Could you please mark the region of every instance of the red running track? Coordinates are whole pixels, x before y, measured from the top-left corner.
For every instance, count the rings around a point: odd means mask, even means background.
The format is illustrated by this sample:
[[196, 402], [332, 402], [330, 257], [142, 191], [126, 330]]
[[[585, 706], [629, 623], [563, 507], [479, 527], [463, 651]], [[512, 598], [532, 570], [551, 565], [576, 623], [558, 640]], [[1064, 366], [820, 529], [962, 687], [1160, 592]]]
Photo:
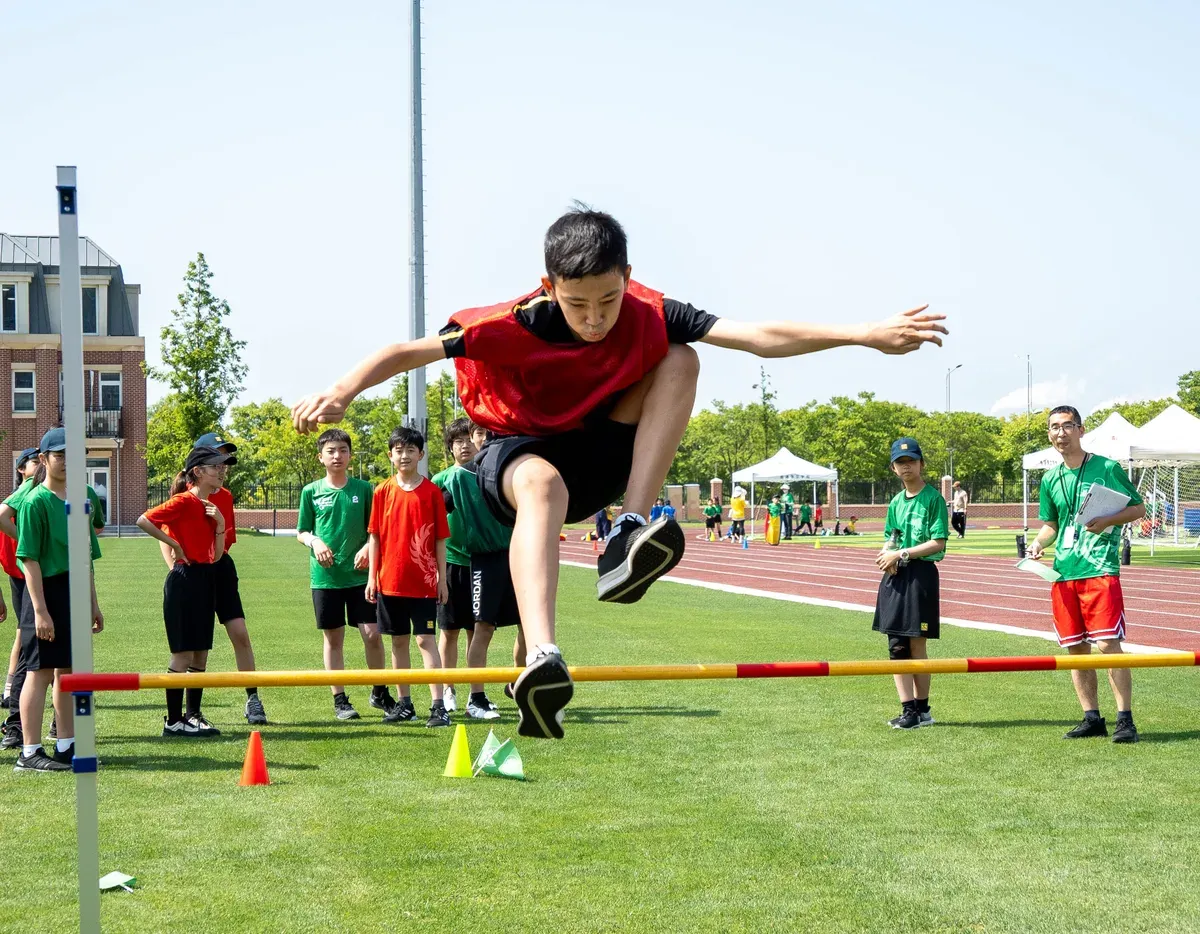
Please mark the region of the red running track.
[[[880, 576], [873, 563], [874, 549], [854, 546], [828, 546], [818, 549], [810, 542], [772, 547], [756, 541], [747, 550], [724, 542], [713, 544], [689, 534], [686, 554], [668, 577], [729, 585], [873, 608]], [[1050, 584], [1014, 568], [1015, 559], [978, 556], [950, 556], [940, 563], [942, 616], [1051, 633]], [[1177, 650], [1200, 651], [1200, 571], [1130, 566], [1123, 569], [1121, 577], [1126, 604], [1127, 638], [1133, 643]], [[594, 564], [596, 556], [590, 543], [568, 540], [561, 544], [564, 561]]]

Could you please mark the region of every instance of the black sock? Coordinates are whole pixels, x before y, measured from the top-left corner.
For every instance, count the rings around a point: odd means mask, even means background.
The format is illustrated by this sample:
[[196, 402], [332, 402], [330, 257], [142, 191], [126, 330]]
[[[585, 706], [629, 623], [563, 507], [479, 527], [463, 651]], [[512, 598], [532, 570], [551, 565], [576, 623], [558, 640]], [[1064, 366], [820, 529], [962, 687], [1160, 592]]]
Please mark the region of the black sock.
[[469, 699], [472, 703], [481, 704], [487, 701], [486, 692], [472, 692]]
[[1130, 710], [1118, 711], [1118, 722], [1131, 722], [1133, 721], [1131, 708]]
[[[203, 688], [188, 688], [186, 691], [186, 709], [189, 716], [200, 714]], [[206, 669], [188, 666], [188, 673], [201, 673]]]
[[333, 697], [334, 704], [340, 699], [348, 701], [348, 697], [345, 691], [336, 693]]
[[246, 694], [248, 698], [251, 697], [256, 696], [257, 692], [257, 687], [250, 687], [246, 689]]
[[915, 701], [916, 709], [918, 713], [928, 713], [930, 709], [928, 698], [917, 698]]
[[[182, 688], [169, 688], [165, 690], [167, 709], [167, 720], [168, 724], [173, 724], [179, 722], [182, 718], [184, 691]], [[168, 673], [183, 673], [172, 669], [168, 668]]]
[[378, 684], [372, 687], [372, 695], [376, 698], [381, 699], [388, 695], [388, 685]]
[[902, 711], [918, 711], [916, 699], [902, 702]]
[[1086, 710], [1084, 714], [1086, 720], [1097, 720], [1101, 719], [1100, 712], [1097, 708], [1092, 710]]

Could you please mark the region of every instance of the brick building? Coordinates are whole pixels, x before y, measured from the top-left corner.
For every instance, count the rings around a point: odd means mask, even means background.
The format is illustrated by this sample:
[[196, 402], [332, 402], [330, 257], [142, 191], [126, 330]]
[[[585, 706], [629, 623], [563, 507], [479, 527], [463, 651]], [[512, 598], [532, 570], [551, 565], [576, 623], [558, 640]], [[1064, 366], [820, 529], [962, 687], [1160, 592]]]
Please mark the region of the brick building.
[[[104, 502], [109, 526], [131, 526], [146, 507], [146, 413], [145, 342], [139, 331], [139, 285], [125, 283], [121, 265], [89, 239], [80, 237], [80, 250], [83, 321], [84, 381], [88, 480]], [[62, 423], [62, 392], [58, 237], [0, 234], [0, 375], [0, 451], [11, 452], [7, 477], [0, 466], [0, 490], [5, 496], [15, 483], [14, 458], [21, 449], [36, 446], [46, 430]]]

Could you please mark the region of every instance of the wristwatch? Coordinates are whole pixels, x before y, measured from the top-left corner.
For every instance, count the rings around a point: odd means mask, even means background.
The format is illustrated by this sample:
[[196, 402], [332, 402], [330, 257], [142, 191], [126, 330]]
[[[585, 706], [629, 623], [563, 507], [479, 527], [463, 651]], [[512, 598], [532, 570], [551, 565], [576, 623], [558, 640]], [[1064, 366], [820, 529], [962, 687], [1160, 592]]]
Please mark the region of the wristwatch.
[[900, 551], [900, 566], [907, 566], [910, 561], [910, 556], [909, 551], [907, 549]]

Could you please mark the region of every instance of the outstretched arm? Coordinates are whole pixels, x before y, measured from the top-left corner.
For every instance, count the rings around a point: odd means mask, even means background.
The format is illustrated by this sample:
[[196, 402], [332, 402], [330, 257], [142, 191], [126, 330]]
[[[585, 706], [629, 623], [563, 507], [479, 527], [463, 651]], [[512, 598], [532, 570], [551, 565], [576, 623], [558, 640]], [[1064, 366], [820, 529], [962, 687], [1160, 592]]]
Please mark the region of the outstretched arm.
[[928, 312], [925, 305], [880, 322], [849, 325], [820, 325], [786, 322], [743, 323], [724, 318], [718, 319], [701, 341], [726, 348], [746, 351], [762, 357], [791, 357], [841, 346], [856, 345], [870, 347], [889, 354], [905, 354], [917, 349], [924, 343], [942, 344], [941, 335], [949, 333], [941, 323], [946, 316]]
[[379, 384], [397, 375], [445, 359], [445, 354], [440, 336], [435, 334], [417, 340], [384, 347], [365, 359], [326, 390], [306, 396], [292, 407], [291, 412], [295, 427], [302, 433], [315, 430], [319, 425], [341, 421], [350, 402], [366, 389]]

